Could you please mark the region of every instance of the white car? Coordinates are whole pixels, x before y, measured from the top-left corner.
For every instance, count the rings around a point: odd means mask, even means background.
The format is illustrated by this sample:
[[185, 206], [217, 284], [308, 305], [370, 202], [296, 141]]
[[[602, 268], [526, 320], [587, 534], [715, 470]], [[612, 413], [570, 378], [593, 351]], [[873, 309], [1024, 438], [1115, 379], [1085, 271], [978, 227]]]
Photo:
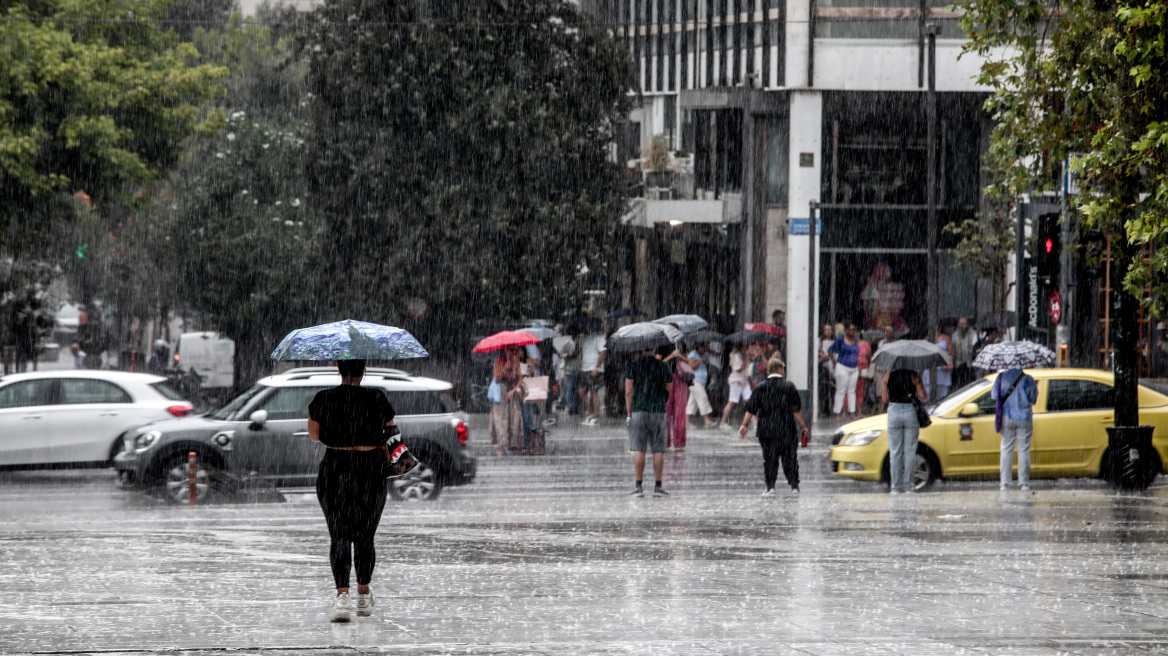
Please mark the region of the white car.
[[193, 406], [167, 385], [166, 379], [160, 376], [114, 371], [77, 370], [12, 374], [0, 379], [0, 468], [93, 467], [109, 466], [121, 443], [122, 434], [129, 430], [154, 421], [186, 416], [193, 410]]

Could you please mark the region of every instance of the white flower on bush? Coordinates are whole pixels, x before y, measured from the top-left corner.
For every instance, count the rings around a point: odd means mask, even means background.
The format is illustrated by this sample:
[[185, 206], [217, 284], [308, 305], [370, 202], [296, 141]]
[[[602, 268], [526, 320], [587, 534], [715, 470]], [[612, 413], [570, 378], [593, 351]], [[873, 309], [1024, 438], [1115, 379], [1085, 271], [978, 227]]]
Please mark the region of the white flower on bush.
[[226, 137], [228, 141], [233, 141], [237, 138], [236, 137], [235, 133], [227, 133]]
[[299, 198], [294, 198], [290, 203], [292, 207], [298, 207], [302, 204]]

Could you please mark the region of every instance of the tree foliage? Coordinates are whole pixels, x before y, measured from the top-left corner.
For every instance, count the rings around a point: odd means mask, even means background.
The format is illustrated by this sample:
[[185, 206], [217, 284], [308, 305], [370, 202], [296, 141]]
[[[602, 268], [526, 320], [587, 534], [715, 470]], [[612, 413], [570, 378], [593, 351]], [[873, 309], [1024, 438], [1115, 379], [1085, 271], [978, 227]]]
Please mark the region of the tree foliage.
[[1140, 246], [1151, 244], [1159, 254], [1168, 248], [1168, 171], [1166, 164], [1168, 107], [1168, 62], [1165, 51], [1165, 6], [1156, 0], [958, 0], [957, 5], [966, 11], [962, 24], [971, 38], [965, 50], [985, 58], [978, 81], [995, 89], [986, 106], [996, 121], [990, 150], [988, 195], [1007, 201], [1054, 187], [1064, 159], [1079, 178], [1082, 192], [1072, 200], [1082, 217], [1081, 230], [1106, 234], [1125, 293], [1115, 293], [1117, 386], [1117, 425], [1132, 425], [1137, 419], [1134, 376], [1138, 345], [1135, 334], [1135, 303], [1141, 300], [1163, 313], [1152, 299], [1163, 299], [1166, 288], [1161, 281], [1151, 296], [1142, 295], [1150, 267], [1167, 263], [1160, 254], [1150, 263]]
[[607, 150], [630, 106], [634, 78], [630, 60], [618, 42], [569, 3], [558, 0], [455, 0], [443, 3], [402, 0], [332, 0], [315, 11], [303, 42], [310, 58], [309, 89], [314, 95], [306, 160], [311, 197], [327, 225], [326, 254], [334, 314], [402, 323], [406, 298], [421, 296], [435, 309], [430, 319], [417, 327], [433, 341], [467, 336], [471, 319], [554, 313], [570, 304], [581, 291], [581, 267], [607, 246], [622, 207], [622, 184]]
[[[200, 63], [197, 51], [154, 20], [166, 17], [170, 0], [0, 0], [0, 158], [0, 257], [13, 262], [0, 273], [0, 297], [20, 299], [62, 274], [61, 265], [78, 259], [90, 236], [103, 234], [116, 220], [114, 208], [135, 185], [161, 176], [179, 160], [185, 139], [214, 123], [214, 115], [205, 113], [205, 104], [220, 93], [224, 68]], [[20, 341], [24, 325], [12, 319], [0, 326], [0, 342]], [[83, 192], [87, 203], [76, 202], [73, 192]]]

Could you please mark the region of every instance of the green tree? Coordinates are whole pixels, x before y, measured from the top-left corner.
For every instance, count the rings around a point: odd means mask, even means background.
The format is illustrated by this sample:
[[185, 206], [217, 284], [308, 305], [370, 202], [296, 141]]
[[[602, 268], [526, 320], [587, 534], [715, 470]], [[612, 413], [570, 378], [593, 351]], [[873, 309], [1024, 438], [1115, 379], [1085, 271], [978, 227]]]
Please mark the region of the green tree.
[[434, 308], [430, 319], [414, 326], [432, 347], [468, 339], [472, 319], [550, 314], [571, 304], [581, 291], [582, 268], [610, 243], [622, 207], [623, 185], [608, 150], [628, 112], [635, 83], [630, 57], [616, 39], [570, 4], [557, 0], [456, 0], [440, 3], [411, 0], [332, 0], [316, 10], [302, 42], [311, 60], [307, 87], [314, 96], [306, 160], [311, 196], [327, 227], [325, 247], [333, 315], [405, 324], [406, 298], [423, 296]]
[[[0, 2], [0, 154], [0, 258], [14, 258], [14, 271], [39, 271], [54, 277], [90, 235], [104, 234], [111, 207], [133, 185], [159, 177], [178, 161], [184, 140], [215, 120], [204, 112], [204, 104], [222, 91], [219, 82], [226, 69], [198, 63], [198, 52], [154, 20], [164, 18], [170, 0], [29, 0]], [[35, 283], [9, 276], [0, 280], [0, 294], [20, 293], [20, 287]], [[83, 191], [95, 208], [81, 210], [72, 193]]]
[[304, 143], [297, 128], [255, 121], [240, 111], [229, 114], [222, 132], [207, 143], [157, 196], [152, 217], [146, 218], [144, 232], [153, 239], [149, 248], [156, 258], [156, 267], [184, 305], [198, 311], [208, 325], [236, 341], [236, 386], [247, 386], [270, 369], [269, 353], [282, 336], [315, 315], [314, 246], [320, 239], [317, 221], [306, 205], [300, 165]]
[[[1112, 0], [959, 0], [956, 4], [967, 12], [962, 23], [970, 39], [965, 50], [985, 58], [978, 80], [995, 90], [985, 106], [996, 120], [990, 150], [988, 195], [1005, 201], [1053, 188], [1062, 161], [1069, 159], [1085, 190], [1073, 201], [1082, 218], [1080, 229], [1104, 234], [1115, 260], [1113, 266], [1123, 281], [1122, 290], [1114, 294], [1116, 399], [1116, 426], [1138, 425], [1136, 317], [1141, 300], [1162, 315], [1165, 286], [1160, 282], [1151, 297], [1141, 299], [1144, 284], [1152, 283], [1147, 270], [1163, 271], [1168, 243], [1168, 111], [1168, 58], [1165, 51], [1165, 3], [1154, 0], [1116, 2]], [[1155, 245], [1156, 259], [1149, 263], [1140, 247]]]

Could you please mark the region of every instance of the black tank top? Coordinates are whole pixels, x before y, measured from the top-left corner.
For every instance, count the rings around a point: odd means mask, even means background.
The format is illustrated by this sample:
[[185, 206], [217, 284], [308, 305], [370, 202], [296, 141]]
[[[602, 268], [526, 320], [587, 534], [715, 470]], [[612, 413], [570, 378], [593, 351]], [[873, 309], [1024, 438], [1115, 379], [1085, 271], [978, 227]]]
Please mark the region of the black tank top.
[[916, 395], [916, 387], [912, 379], [912, 370], [906, 369], [893, 370], [889, 375], [888, 384], [887, 383], [889, 399], [890, 403], [912, 403]]

